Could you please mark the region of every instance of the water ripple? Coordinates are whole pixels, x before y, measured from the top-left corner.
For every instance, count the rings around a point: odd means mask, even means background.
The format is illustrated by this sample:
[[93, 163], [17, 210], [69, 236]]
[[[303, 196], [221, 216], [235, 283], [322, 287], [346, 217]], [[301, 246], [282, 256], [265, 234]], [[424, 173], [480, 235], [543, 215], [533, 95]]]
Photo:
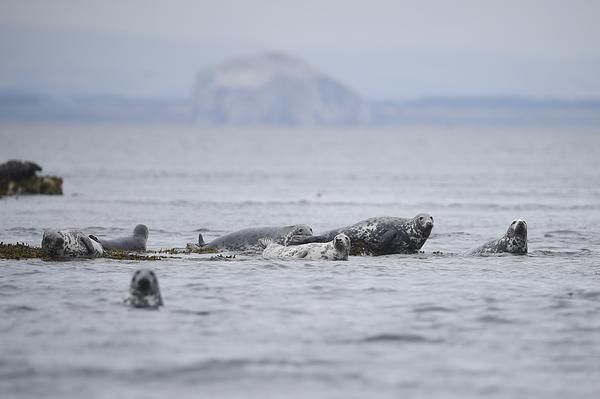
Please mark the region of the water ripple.
[[437, 339], [429, 338], [423, 335], [406, 333], [402, 334], [394, 333], [383, 333], [380, 334], [369, 336], [361, 340], [363, 342], [391, 342], [420, 343], [440, 343], [445, 341], [442, 339]]

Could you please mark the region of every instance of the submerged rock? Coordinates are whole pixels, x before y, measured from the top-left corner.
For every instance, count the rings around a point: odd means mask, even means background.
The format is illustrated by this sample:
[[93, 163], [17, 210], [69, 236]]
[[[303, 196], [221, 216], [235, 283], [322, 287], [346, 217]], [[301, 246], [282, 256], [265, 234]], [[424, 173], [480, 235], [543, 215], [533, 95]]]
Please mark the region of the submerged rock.
[[35, 173], [43, 169], [37, 164], [29, 161], [11, 160], [0, 165], [0, 196], [10, 195], [33, 194], [63, 195], [62, 186], [63, 178], [55, 176], [39, 176]]

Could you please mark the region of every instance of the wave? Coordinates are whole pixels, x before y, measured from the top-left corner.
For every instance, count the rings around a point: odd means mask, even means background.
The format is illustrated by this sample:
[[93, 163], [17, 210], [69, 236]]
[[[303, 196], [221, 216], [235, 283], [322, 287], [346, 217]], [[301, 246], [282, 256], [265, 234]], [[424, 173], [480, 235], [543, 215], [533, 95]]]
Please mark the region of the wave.
[[530, 256], [537, 257], [560, 257], [571, 256], [569, 257], [576, 256], [587, 256], [592, 255], [593, 251], [586, 248], [575, 250], [566, 250], [562, 251], [558, 250], [545, 250], [543, 249], [531, 251], [527, 254]]
[[[42, 375], [52, 377], [67, 376], [71, 378], [79, 376], [88, 377], [107, 377], [119, 380], [130, 380], [138, 383], [145, 380], [153, 380], [167, 378], [178, 378], [211, 379], [219, 375], [225, 378], [234, 378], [234, 374], [243, 374], [252, 373], [251, 369], [255, 367], [260, 370], [266, 368], [270, 374], [279, 370], [294, 368], [310, 367], [321, 364], [328, 365], [333, 363], [314, 359], [300, 360], [261, 358], [254, 359], [246, 358], [217, 359], [212, 358], [183, 365], [166, 365], [162, 367], [157, 364], [150, 364], [146, 367], [126, 370], [119, 369], [112, 366], [92, 366], [72, 367], [59, 369], [55, 368], [23, 370], [25, 372], [18, 372], [18, 377], [30, 377], [34, 375]], [[10, 376], [14, 375], [17, 371], [12, 372], [8, 369], [5, 373]]]
[[548, 238], [559, 237], [584, 237], [586, 236], [582, 233], [576, 231], [570, 230], [553, 230], [555, 231], [551, 231], [544, 233], [544, 237]]
[[514, 323], [514, 322], [508, 319], [492, 315], [486, 315], [479, 317], [477, 320], [484, 323], [495, 324], [510, 324]]
[[383, 333], [380, 334], [369, 336], [362, 339], [359, 341], [366, 342], [393, 342], [416, 343], [440, 343], [444, 341], [443, 339], [437, 339], [431, 338], [418, 334], [414, 334], [406, 333], [402, 334], [394, 333]]
[[413, 312], [418, 313], [443, 312], [454, 312], [455, 310], [453, 309], [441, 306], [431, 305], [426, 305], [424, 306], [418, 306], [413, 309]]
[[37, 309], [33, 307], [25, 305], [8, 305], [4, 308], [5, 313], [18, 313], [36, 311]]
[[436, 233], [431, 233], [429, 237], [430, 241], [432, 239], [446, 238], [463, 237], [473, 236], [472, 235], [472, 234], [468, 232], [458, 231], [456, 232]]

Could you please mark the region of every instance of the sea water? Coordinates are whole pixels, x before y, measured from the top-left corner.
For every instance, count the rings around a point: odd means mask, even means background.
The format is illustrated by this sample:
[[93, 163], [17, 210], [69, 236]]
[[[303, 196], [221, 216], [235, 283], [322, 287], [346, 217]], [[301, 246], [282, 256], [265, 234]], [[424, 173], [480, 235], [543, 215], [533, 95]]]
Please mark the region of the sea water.
[[[129, 235], [138, 222], [149, 226], [148, 250], [183, 247], [202, 233], [206, 241], [239, 228], [309, 223], [316, 233], [375, 216], [411, 217], [420, 212], [432, 213], [436, 224], [421, 254], [351, 258], [347, 261], [272, 261], [249, 255], [217, 260], [209, 255], [172, 257], [158, 261], [81, 260], [62, 262], [0, 260], [0, 393], [3, 398], [257, 397], [394, 398], [398, 397], [591, 398], [600, 395], [600, 130], [592, 128], [479, 127], [475, 126], [408, 126], [380, 129], [209, 128], [176, 126], [60, 125], [0, 125], [0, 163], [13, 158], [35, 160], [47, 173], [64, 177], [64, 196], [23, 196], [0, 199], [0, 241], [40, 245], [43, 229], [78, 228], [105, 238]], [[502, 236], [514, 218], [526, 219], [530, 231], [528, 256], [471, 257], [464, 253], [488, 240]], [[165, 306], [157, 311], [126, 308], [122, 302], [134, 269], [151, 266], [158, 275]]]

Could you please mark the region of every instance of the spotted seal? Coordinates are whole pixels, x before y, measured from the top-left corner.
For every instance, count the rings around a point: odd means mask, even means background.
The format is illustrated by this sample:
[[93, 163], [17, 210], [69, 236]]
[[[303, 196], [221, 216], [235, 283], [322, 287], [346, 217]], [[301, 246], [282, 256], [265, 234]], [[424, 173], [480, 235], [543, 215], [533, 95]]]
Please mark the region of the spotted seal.
[[199, 240], [198, 244], [188, 244], [187, 248], [190, 250], [209, 248], [232, 251], [262, 251], [263, 248], [260, 243], [260, 239], [268, 239], [277, 244], [284, 245], [292, 237], [307, 237], [312, 236], [312, 229], [309, 225], [295, 225], [279, 227], [263, 227], [249, 228], [233, 232], [215, 239], [207, 244], [203, 240], [202, 234], [199, 234]]
[[347, 260], [350, 252], [351, 244], [349, 237], [344, 234], [337, 234], [332, 241], [324, 243], [310, 243], [291, 246], [285, 246], [264, 240], [260, 241], [266, 246], [262, 254], [265, 259], [287, 259], [292, 258], [310, 260]]
[[113, 239], [112, 240], [102, 239], [97, 239], [101, 243], [105, 250], [113, 250], [138, 251], [146, 251], [146, 245], [149, 233], [147, 226], [143, 224], [137, 224], [135, 227], [131, 236]]
[[147, 269], [139, 269], [134, 272], [130, 284], [128, 296], [125, 298], [124, 303], [130, 306], [138, 308], [142, 307], [157, 308], [163, 305], [162, 297], [160, 291], [158, 280], [154, 271]]
[[475, 249], [470, 252], [471, 255], [483, 255], [503, 253], [520, 254], [527, 254], [528, 250], [527, 245], [527, 223], [523, 220], [517, 219], [512, 221], [505, 235], [498, 239], [492, 240]]
[[433, 218], [430, 214], [421, 213], [412, 218], [379, 217], [372, 218], [361, 221], [353, 225], [332, 230], [316, 236], [306, 237], [293, 237], [288, 241], [288, 245], [295, 245], [313, 242], [326, 242], [331, 240], [338, 234], [342, 233], [347, 235], [352, 243], [350, 255], [367, 255], [378, 256], [382, 255], [415, 253], [419, 251], [429, 237], [433, 227]]
[[53, 258], [94, 258], [101, 257], [104, 252], [102, 245], [98, 241], [82, 232], [77, 230], [67, 230], [61, 231], [51, 230], [47, 230], [43, 232], [42, 245], [42, 249], [47, 256]]

